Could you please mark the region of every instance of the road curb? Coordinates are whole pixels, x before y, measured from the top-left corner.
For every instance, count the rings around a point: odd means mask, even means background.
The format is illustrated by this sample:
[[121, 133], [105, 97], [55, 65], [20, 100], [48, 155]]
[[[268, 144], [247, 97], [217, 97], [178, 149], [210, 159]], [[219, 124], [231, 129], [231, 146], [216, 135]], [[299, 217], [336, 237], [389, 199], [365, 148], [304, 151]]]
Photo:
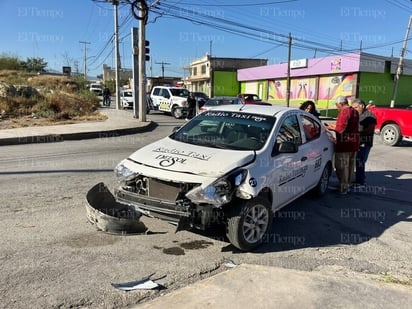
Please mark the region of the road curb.
[[44, 134], [34, 135], [20, 136], [5, 138], [0, 139], [0, 146], [29, 144], [61, 142], [65, 141], [74, 140], [93, 139], [98, 138], [115, 137], [123, 135], [134, 134], [148, 131], [153, 129], [157, 125], [151, 121], [146, 124], [148, 125], [125, 128], [114, 129], [104, 130], [100, 130], [85, 132], [74, 132], [55, 134]]

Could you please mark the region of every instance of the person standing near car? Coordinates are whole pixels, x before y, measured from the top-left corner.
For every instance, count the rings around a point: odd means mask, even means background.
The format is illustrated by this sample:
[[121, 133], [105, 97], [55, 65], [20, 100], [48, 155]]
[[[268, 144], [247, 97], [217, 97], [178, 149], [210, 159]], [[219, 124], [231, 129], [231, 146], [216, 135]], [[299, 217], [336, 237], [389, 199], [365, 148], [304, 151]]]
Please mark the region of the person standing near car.
[[316, 111], [316, 106], [314, 102], [310, 100], [306, 100], [308, 101], [304, 101], [300, 106], [299, 109], [303, 110], [313, 115], [318, 118], [320, 116], [317, 110]]
[[110, 106], [110, 99], [111, 93], [108, 87], [106, 86], [105, 85], [103, 92], [103, 105], [106, 106]]
[[357, 98], [353, 100], [351, 106], [359, 113], [360, 133], [360, 144], [359, 149], [356, 156], [356, 160], [355, 185], [360, 186], [365, 185], [365, 166], [371, 149], [373, 145], [373, 142], [375, 127], [377, 123], [376, 118], [371, 111], [368, 110], [364, 101]]
[[359, 149], [359, 115], [357, 111], [349, 105], [347, 98], [343, 96], [336, 97], [335, 103], [338, 110], [338, 114], [336, 120], [336, 124], [328, 124], [327, 128], [335, 132], [336, 136], [335, 153], [335, 168], [337, 177], [339, 181], [339, 186], [338, 190], [340, 194], [346, 194], [348, 193], [355, 166], [356, 154]]
[[187, 97], [188, 108], [188, 112], [186, 120], [192, 119], [195, 116], [196, 112], [196, 104], [197, 102], [195, 97], [194, 96], [193, 92], [190, 92], [188, 98]]

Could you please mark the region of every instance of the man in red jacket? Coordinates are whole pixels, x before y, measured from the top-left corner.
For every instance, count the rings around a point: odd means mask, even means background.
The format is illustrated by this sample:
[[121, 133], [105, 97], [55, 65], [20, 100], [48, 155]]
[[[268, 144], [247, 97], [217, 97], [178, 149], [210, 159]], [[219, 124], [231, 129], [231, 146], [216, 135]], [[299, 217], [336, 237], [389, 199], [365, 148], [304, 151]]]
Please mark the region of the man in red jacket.
[[336, 124], [329, 124], [327, 129], [335, 131], [336, 136], [335, 155], [335, 164], [336, 174], [339, 181], [339, 192], [342, 194], [346, 194], [349, 192], [349, 188], [354, 171], [355, 162], [356, 158], [356, 154], [359, 149], [359, 115], [357, 111], [349, 105], [346, 97], [340, 96], [336, 98], [335, 104], [338, 110], [338, 115], [336, 120]]

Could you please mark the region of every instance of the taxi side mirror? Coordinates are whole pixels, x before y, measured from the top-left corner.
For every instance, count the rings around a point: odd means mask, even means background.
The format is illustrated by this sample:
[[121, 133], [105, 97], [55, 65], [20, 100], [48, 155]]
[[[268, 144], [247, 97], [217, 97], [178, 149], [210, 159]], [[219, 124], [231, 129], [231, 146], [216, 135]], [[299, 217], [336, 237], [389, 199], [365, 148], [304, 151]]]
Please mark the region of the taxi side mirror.
[[273, 156], [280, 153], [297, 153], [298, 151], [298, 145], [291, 141], [283, 141], [285, 142], [277, 143], [275, 144], [273, 149], [272, 152], [272, 156]]

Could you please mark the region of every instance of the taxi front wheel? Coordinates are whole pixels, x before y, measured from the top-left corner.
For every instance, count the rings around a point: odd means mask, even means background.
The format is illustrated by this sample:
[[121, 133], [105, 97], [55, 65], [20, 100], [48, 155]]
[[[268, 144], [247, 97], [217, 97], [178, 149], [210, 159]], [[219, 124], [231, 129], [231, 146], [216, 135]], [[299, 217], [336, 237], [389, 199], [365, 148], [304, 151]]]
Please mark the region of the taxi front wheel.
[[272, 222], [272, 213], [271, 206], [268, 200], [261, 197], [257, 197], [250, 200], [239, 200], [238, 203], [233, 204], [231, 209], [227, 213], [227, 228], [226, 235], [232, 245], [243, 251], [250, 251], [257, 247], [267, 238]]

